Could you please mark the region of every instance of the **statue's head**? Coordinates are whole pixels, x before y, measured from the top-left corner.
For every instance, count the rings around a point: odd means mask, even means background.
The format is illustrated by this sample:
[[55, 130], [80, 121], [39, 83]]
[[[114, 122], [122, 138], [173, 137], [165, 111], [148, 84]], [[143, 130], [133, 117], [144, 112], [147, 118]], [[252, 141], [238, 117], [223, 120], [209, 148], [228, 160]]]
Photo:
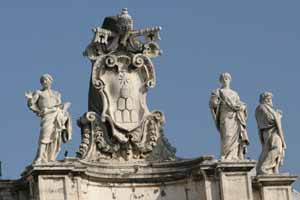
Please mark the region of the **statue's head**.
[[131, 16], [129, 14], [127, 8], [123, 8], [120, 14], [118, 15], [117, 16], [117, 24], [119, 31], [119, 33], [123, 34], [129, 31], [132, 31], [133, 29], [133, 20]]
[[223, 73], [222, 73], [219, 78], [220, 83], [224, 86], [229, 86], [232, 79], [231, 75], [227, 72]]
[[260, 96], [260, 103], [263, 104], [267, 104], [271, 106], [273, 106], [272, 97], [273, 99], [273, 94], [270, 92], [263, 92]]
[[51, 86], [53, 82], [53, 78], [52, 76], [48, 74], [45, 74], [41, 76], [40, 80], [41, 86], [42, 84], [43, 89], [47, 89], [51, 88]]

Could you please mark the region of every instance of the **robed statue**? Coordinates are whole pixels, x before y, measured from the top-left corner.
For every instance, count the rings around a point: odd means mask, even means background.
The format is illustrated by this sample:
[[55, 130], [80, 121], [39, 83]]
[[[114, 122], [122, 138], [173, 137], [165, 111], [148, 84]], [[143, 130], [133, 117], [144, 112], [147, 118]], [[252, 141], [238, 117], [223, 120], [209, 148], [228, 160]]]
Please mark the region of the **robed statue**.
[[258, 127], [259, 131], [259, 135], [262, 146], [262, 152], [259, 159], [257, 166], [257, 173], [266, 175], [279, 173], [279, 168], [283, 162], [286, 145], [284, 137], [283, 129], [281, 124], [282, 112], [274, 108], [272, 100], [273, 94], [269, 92], [265, 92], [260, 95], [260, 105], [256, 108], [256, 112], [255, 114]]
[[249, 143], [246, 126], [247, 115], [246, 104], [241, 101], [238, 93], [230, 88], [230, 84], [232, 79], [230, 73], [221, 73], [219, 80], [221, 84], [221, 87], [212, 92], [210, 100], [210, 107], [217, 129], [220, 133], [221, 141], [221, 160], [231, 161], [242, 160], [244, 159], [244, 156], [247, 150], [247, 146]]
[[62, 142], [65, 143], [71, 139], [72, 130], [71, 119], [69, 114], [67, 110], [70, 106], [69, 102], [63, 104], [61, 101], [61, 94], [56, 91], [51, 89], [51, 87], [53, 80], [52, 76], [48, 74], [41, 75], [40, 81], [42, 88], [33, 92], [28, 92], [25, 94], [28, 99], [27, 103], [30, 110], [32, 110], [35, 114], [41, 118], [41, 127], [39, 140], [37, 154], [35, 159], [35, 163], [43, 163], [51, 161], [55, 161], [60, 149]]

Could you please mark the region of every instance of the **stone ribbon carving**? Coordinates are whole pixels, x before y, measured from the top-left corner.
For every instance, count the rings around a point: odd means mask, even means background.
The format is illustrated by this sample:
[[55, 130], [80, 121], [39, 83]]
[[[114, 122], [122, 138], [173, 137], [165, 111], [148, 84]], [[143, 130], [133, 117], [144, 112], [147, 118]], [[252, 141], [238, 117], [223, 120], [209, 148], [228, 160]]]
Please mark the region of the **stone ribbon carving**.
[[217, 128], [220, 133], [221, 139], [221, 160], [233, 161], [238, 160], [243, 160], [247, 149], [246, 149], [249, 142], [246, 128], [247, 112], [245, 103], [242, 102], [237, 92], [236, 92], [230, 88], [230, 84], [232, 79], [230, 73], [222, 73], [220, 76], [220, 83], [223, 85], [219, 88], [212, 92], [210, 100], [210, 107], [212, 114], [214, 120]]
[[[156, 80], [155, 69], [151, 59], [161, 54], [160, 46], [155, 42], [160, 39], [159, 35], [160, 27], [156, 27], [137, 30], [133, 30], [133, 21], [127, 10], [123, 9], [120, 15], [105, 18], [102, 27], [93, 28], [94, 36], [84, 53], [92, 62], [92, 69], [89, 93], [89, 112], [83, 115], [78, 123], [82, 130], [82, 142], [78, 154], [80, 158], [93, 160], [108, 159], [130, 160], [131, 159], [148, 159], [156, 157], [159, 159], [168, 159], [174, 156], [174, 149], [168, 143], [163, 134], [162, 127], [165, 121], [163, 113], [159, 111], [149, 111], [146, 101], [146, 96], [149, 89], [155, 86]], [[144, 37], [143, 42], [139, 37]], [[155, 148], [160, 150], [154, 151]]]
[[43, 88], [34, 92], [28, 92], [25, 94], [28, 99], [28, 107], [41, 118], [41, 128], [40, 133], [39, 144], [37, 154], [35, 159], [35, 163], [42, 163], [51, 161], [55, 161], [60, 149], [62, 142], [66, 143], [71, 139], [72, 131], [71, 119], [69, 114], [67, 110], [70, 106], [69, 102], [63, 104], [61, 101], [61, 94], [58, 92], [51, 89], [51, 87], [53, 80], [52, 75], [46, 74], [40, 78], [40, 82]]
[[283, 130], [281, 124], [282, 112], [273, 108], [273, 104], [272, 100], [273, 94], [269, 92], [265, 92], [260, 95], [260, 105], [256, 109], [255, 115], [259, 131], [259, 135], [262, 146], [262, 152], [259, 159], [257, 166], [257, 174], [275, 174], [279, 173], [279, 167], [283, 164], [284, 154], [286, 147]]

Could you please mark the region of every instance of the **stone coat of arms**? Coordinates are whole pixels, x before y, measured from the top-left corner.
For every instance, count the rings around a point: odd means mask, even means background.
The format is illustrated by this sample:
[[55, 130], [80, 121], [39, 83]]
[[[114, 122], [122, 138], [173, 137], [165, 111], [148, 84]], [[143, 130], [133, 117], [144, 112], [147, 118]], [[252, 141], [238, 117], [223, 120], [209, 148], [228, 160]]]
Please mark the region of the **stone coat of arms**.
[[[80, 119], [78, 123], [82, 130], [82, 142], [78, 153], [79, 157], [94, 160], [99, 160], [104, 158], [121, 160], [138, 159], [170, 159], [175, 158], [175, 149], [171, 147], [163, 134], [162, 127], [165, 121], [163, 113], [159, 111], [149, 111], [146, 100], [147, 93], [149, 89], [154, 87], [156, 82], [155, 69], [151, 59], [161, 54], [160, 46], [155, 42], [160, 39], [159, 34], [161, 27], [156, 27], [137, 30], [133, 30], [133, 21], [127, 10], [123, 9], [120, 15], [105, 18], [102, 27], [97, 27], [93, 28], [94, 36], [84, 53], [92, 62], [92, 69], [89, 94], [89, 112], [85, 113]], [[141, 37], [144, 37], [142, 42]]]

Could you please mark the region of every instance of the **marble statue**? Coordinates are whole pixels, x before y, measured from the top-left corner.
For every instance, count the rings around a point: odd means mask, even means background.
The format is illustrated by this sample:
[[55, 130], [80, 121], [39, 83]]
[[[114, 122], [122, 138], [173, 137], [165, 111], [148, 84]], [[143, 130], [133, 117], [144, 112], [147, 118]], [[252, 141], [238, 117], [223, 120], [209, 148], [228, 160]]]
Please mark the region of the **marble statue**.
[[259, 131], [259, 135], [262, 146], [262, 152], [259, 159], [257, 166], [257, 174], [275, 174], [279, 173], [279, 167], [283, 164], [284, 154], [286, 147], [282, 126], [281, 124], [282, 112], [274, 109], [272, 100], [273, 94], [269, 92], [265, 92], [260, 95], [260, 105], [256, 109], [255, 115]]
[[52, 76], [48, 74], [41, 75], [40, 81], [42, 88], [34, 92], [28, 92], [25, 94], [28, 99], [27, 103], [30, 110], [31, 110], [41, 118], [41, 127], [39, 140], [39, 144], [36, 157], [35, 159], [35, 163], [42, 163], [51, 161], [55, 161], [60, 149], [62, 141], [65, 143], [71, 139], [72, 130], [71, 119], [69, 114], [67, 111], [70, 106], [69, 102], [63, 104], [61, 101], [61, 94], [58, 92], [51, 89], [51, 87], [53, 80]]
[[246, 127], [247, 113], [246, 104], [241, 101], [238, 93], [230, 88], [230, 84], [232, 79], [230, 73], [222, 73], [219, 80], [221, 84], [221, 88], [219, 88], [212, 92], [210, 100], [210, 107], [212, 114], [214, 120], [217, 128], [220, 133], [221, 139], [221, 160], [231, 161], [242, 160], [244, 159], [244, 156], [247, 150], [247, 146], [249, 143]]
[[127, 9], [123, 9], [121, 13], [115, 16], [105, 17], [102, 27], [93, 28], [94, 37], [84, 52], [84, 56], [88, 57], [92, 64], [92, 69], [89, 92], [89, 99], [88, 112], [83, 115], [78, 122], [82, 132], [82, 141], [78, 152], [78, 156], [83, 159], [97, 160], [104, 159], [130, 160], [144, 159], [153, 157], [168, 158], [174, 157], [174, 148], [171, 147], [163, 134], [162, 126], [165, 121], [163, 113], [159, 111], [149, 111], [146, 101], [146, 96], [149, 89], [155, 87], [156, 79], [155, 69], [151, 59], [160, 55], [161, 51], [159, 45], [155, 42], [160, 39], [159, 34], [161, 27], [157, 27], [135, 30], [133, 26], [133, 19], [129, 14]]

